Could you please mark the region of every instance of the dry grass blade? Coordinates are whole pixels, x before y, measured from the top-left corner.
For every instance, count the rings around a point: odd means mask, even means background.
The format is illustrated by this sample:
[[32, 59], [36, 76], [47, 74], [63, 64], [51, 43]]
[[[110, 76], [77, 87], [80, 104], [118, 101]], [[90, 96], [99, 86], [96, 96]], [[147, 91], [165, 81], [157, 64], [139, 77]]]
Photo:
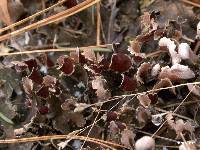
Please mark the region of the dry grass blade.
[[100, 45], [100, 40], [101, 34], [100, 36], [101, 26], [101, 20], [100, 7], [100, 3], [101, 2], [97, 3], [96, 7], [97, 11], [97, 31], [96, 35], [97, 33], [96, 42], [97, 46]]
[[46, 136], [34, 137], [26, 138], [12, 139], [4, 140], [0, 140], [0, 144], [4, 144], [21, 143], [29, 142], [44, 141], [48, 140], [65, 139], [69, 139], [86, 140], [88, 142], [90, 142], [104, 146], [111, 149], [116, 149], [111, 146], [114, 145], [116, 147], [125, 148], [127, 147], [118, 144], [107, 141], [102, 140], [88, 137], [87, 139], [85, 136], [77, 136], [61, 135], [52, 135], [50, 136]]
[[47, 8], [32, 15], [24, 19], [19, 21], [4, 28], [0, 29], [0, 33], [13, 28], [22, 24], [40, 15], [58, 6], [62, 4], [68, 0], [62, 0], [57, 3]]
[[87, 0], [71, 8], [59, 13], [49, 17], [37, 22], [27, 26], [23, 28], [12, 32], [4, 35], [0, 36], [0, 41], [6, 40], [13, 37], [28, 31], [31, 30], [47, 25], [53, 23], [57, 21], [59, 21], [73, 15], [79, 12], [92, 6], [100, 1], [101, 0]]
[[[27, 51], [18, 52], [8, 53], [0, 53], [0, 56], [9, 56], [16, 55], [29, 54], [40, 53], [55, 52], [65, 52], [63, 51], [67, 52], [76, 51], [77, 48], [73, 47], [75, 48], [69, 48], [65, 47], [67, 48], [50, 49], [35, 50]], [[94, 46], [80, 47], [80, 50], [83, 51], [85, 49], [91, 49], [95, 51], [96, 52], [111, 52], [113, 51], [107, 48], [106, 47], [105, 49], [106, 45], [101, 45], [99, 46]]]

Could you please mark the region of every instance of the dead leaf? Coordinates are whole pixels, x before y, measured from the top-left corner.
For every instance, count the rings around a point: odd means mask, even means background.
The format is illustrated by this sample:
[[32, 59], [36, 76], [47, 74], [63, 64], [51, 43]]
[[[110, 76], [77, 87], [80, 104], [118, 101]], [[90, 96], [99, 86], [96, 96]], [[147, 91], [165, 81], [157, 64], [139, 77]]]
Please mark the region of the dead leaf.
[[139, 106], [136, 111], [136, 117], [141, 127], [145, 127], [144, 126], [147, 122], [147, 121], [151, 119], [151, 114], [149, 110], [144, 108], [144, 107]]
[[43, 79], [39, 71], [35, 69], [33, 69], [31, 73], [28, 77], [34, 82], [38, 84], [42, 84], [43, 80]]
[[135, 79], [131, 78], [127, 77], [129, 76], [123, 75], [122, 74], [123, 79], [122, 77], [122, 81], [120, 85], [120, 88], [125, 91], [134, 91], [136, 89], [137, 85], [137, 81]]
[[113, 111], [108, 111], [106, 115], [106, 116], [105, 120], [109, 122], [112, 121], [116, 120], [118, 117], [118, 116], [117, 112]]
[[43, 81], [42, 84], [46, 87], [48, 87], [49, 92], [51, 92], [57, 95], [61, 94], [60, 93], [60, 90], [58, 86], [58, 80], [56, 79], [57, 78], [49, 75], [45, 75], [47, 76], [43, 77]]
[[144, 84], [144, 80], [148, 75], [149, 70], [152, 68], [151, 65], [151, 64], [144, 62], [145, 63], [141, 64], [137, 71], [136, 76], [137, 81], [140, 83]]
[[110, 121], [110, 122], [108, 127], [111, 133], [115, 135], [115, 134], [119, 133], [120, 130], [119, 130], [118, 126], [115, 121]]
[[[161, 79], [159, 82], [154, 85], [153, 90], [154, 90], [167, 87], [172, 87], [173, 85], [169, 78], [163, 78], [165, 79]], [[172, 93], [176, 95], [176, 93], [175, 88], [171, 88], [168, 90], [172, 92]]]
[[6, 25], [10, 25], [16, 21], [22, 14], [24, 12], [24, 8], [23, 5], [20, 0], [1, 0], [0, 7], [0, 20], [2, 20]]
[[145, 26], [150, 25], [151, 21], [151, 14], [148, 12], [144, 12], [144, 13], [141, 17], [140, 15], [141, 23], [144, 27]]
[[126, 129], [124, 129], [121, 133], [121, 143], [127, 147], [132, 148], [135, 142], [134, 138], [135, 138], [136, 135], [133, 133], [133, 131]]
[[38, 69], [38, 64], [36, 60], [37, 59], [31, 58], [28, 59], [23, 62], [28, 65], [29, 70], [32, 71], [34, 69]]
[[60, 56], [57, 60], [57, 61], [59, 65], [58, 69], [60, 70], [64, 73], [69, 76], [73, 74], [71, 73], [73, 73], [75, 69], [74, 70], [75, 66], [72, 59], [70, 57], [66, 56]]
[[61, 108], [65, 111], [73, 111], [76, 107], [76, 101], [73, 99], [70, 99], [66, 100], [63, 104], [62, 102]]
[[175, 120], [173, 120], [173, 116], [172, 113], [168, 113], [166, 116], [166, 118], [167, 122], [172, 129], [175, 130], [177, 137], [175, 138], [181, 138], [181, 135], [180, 134], [184, 132], [182, 131], [189, 131], [187, 132], [192, 133], [194, 132], [194, 128], [189, 121], [185, 122], [181, 119]]
[[85, 49], [81, 54], [87, 59], [90, 61], [96, 62], [94, 61], [96, 61], [96, 57], [94, 51], [91, 49]]
[[111, 94], [110, 94], [109, 90], [107, 90], [103, 88], [98, 88], [100, 89], [97, 89], [96, 93], [98, 98], [101, 100], [105, 100], [109, 98]]
[[111, 59], [110, 68], [111, 70], [116, 72], [120, 72], [120, 73], [128, 71], [132, 65], [132, 63], [131, 59], [128, 55], [120, 53], [117, 53], [113, 54]]
[[86, 123], [86, 121], [84, 117], [81, 113], [75, 112], [71, 114], [69, 114], [69, 119], [77, 125], [77, 127], [84, 127], [84, 126]]
[[49, 54], [41, 54], [38, 58], [42, 64], [49, 68], [53, 67], [55, 65], [53, 61], [52, 61], [48, 55]]
[[36, 92], [37, 96], [38, 96], [45, 99], [49, 97], [49, 91], [48, 87], [44, 86], [43, 86]]
[[18, 61], [13, 61], [10, 63], [14, 64], [15, 68], [15, 69], [17, 72], [21, 72], [27, 68], [28, 66], [26, 63]]
[[97, 90], [96, 93], [98, 98], [102, 100], [104, 100], [110, 97], [110, 92], [109, 91], [105, 89], [106, 84], [106, 80], [104, 79], [100, 76], [96, 76], [94, 80], [92, 82], [92, 88], [96, 90]]
[[92, 88], [94, 89], [103, 88], [105, 86], [106, 82], [107, 81], [100, 76], [96, 76], [94, 80], [92, 82]]
[[45, 75], [47, 76], [43, 77], [43, 83], [42, 84], [48, 87], [54, 87], [56, 85], [57, 81], [58, 80], [54, 77], [49, 75]]
[[200, 96], [200, 87], [196, 85], [194, 85], [188, 84], [187, 86], [190, 92], [191, 90], [192, 92], [192, 93], [198, 96]]
[[140, 53], [142, 43], [141, 45], [141, 42], [136, 41], [138, 40], [134, 40], [130, 42], [131, 46], [128, 50], [129, 50], [131, 54]]
[[142, 106], [146, 108], [148, 108], [150, 106], [151, 102], [151, 99], [147, 96], [149, 95], [138, 95], [137, 98]]
[[31, 95], [33, 91], [33, 84], [32, 80], [27, 77], [23, 77], [25, 78], [22, 78], [22, 82], [23, 86], [24, 89], [27, 94]]
[[190, 79], [195, 77], [195, 75], [193, 71], [187, 66], [178, 64], [173, 65], [171, 68], [168, 66], [163, 67], [162, 66], [161, 71], [159, 75], [159, 79], [168, 78], [172, 81], [177, 81], [181, 79]]

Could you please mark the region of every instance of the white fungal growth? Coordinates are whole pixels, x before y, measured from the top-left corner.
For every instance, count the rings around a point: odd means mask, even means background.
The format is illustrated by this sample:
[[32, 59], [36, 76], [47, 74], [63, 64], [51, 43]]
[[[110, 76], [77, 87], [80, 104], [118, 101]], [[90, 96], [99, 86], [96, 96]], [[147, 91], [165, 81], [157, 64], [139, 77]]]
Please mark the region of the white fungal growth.
[[186, 43], [181, 43], [180, 45], [179, 43], [178, 52], [179, 56], [180, 54], [181, 59], [185, 60], [183, 59], [189, 59], [190, 57], [190, 50], [191, 52], [190, 46]]
[[157, 65], [153, 66], [151, 73], [152, 76], [157, 76], [159, 74], [160, 70], [161, 69], [160, 64], [155, 64]]
[[145, 136], [136, 141], [135, 146], [135, 150], [155, 150], [155, 141], [152, 137], [148, 136]]
[[200, 36], [200, 21], [197, 25], [197, 36]]
[[180, 77], [178, 78], [185, 79], [190, 79], [195, 77], [195, 75], [193, 71], [187, 66], [178, 64], [176, 64], [172, 66], [171, 69], [172, 72], [176, 72], [176, 75]]
[[164, 37], [160, 39], [158, 44], [160, 45], [158, 46], [166, 46], [168, 48], [170, 55], [172, 59], [172, 64], [176, 64], [181, 62], [181, 59], [177, 52], [175, 51], [176, 47], [175, 43], [173, 42], [175, 41], [173, 41], [169, 38]]
[[158, 46], [167, 46], [168, 48], [168, 46], [172, 41], [168, 38], [164, 37], [160, 39], [158, 44], [160, 45]]

